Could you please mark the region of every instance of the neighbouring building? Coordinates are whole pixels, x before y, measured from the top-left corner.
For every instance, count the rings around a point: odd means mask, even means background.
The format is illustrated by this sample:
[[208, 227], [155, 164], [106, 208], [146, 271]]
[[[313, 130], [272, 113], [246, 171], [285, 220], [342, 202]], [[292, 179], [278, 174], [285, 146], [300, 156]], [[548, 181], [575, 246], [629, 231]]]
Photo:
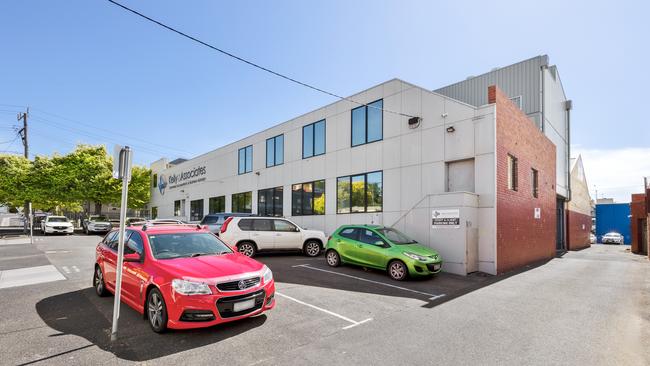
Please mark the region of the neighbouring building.
[[649, 244], [650, 232], [650, 228], [648, 224], [650, 221], [650, 184], [646, 179], [644, 182], [645, 187], [644, 188], [645, 193], [636, 194], [632, 194], [630, 207], [631, 209], [630, 228], [631, 238], [631, 251], [636, 254], [646, 255], [650, 257]]
[[592, 213], [593, 211], [592, 200], [590, 196], [584, 168], [582, 161], [581, 155], [571, 160], [571, 201], [569, 201], [567, 209], [567, 222], [566, 226], [568, 231], [567, 240], [567, 250], [579, 250], [590, 246], [590, 235], [592, 228]]
[[556, 147], [556, 180], [554, 185], [557, 194], [556, 203], [556, 250], [562, 251], [567, 249], [567, 204], [572, 198], [570, 171], [570, 126], [572, 103], [566, 96], [562, 85], [557, 67], [549, 64], [549, 59], [547, 55], [541, 55], [504, 67], [497, 68], [478, 76], [472, 76], [462, 81], [434, 90], [436, 92], [478, 107], [483, 104], [486, 96], [488, 85], [497, 85], [535, 124], [553, 143]]
[[475, 271], [496, 274], [555, 256], [557, 179], [556, 146], [509, 96], [494, 86], [486, 86], [481, 105], [472, 105], [397, 79], [393, 79], [351, 96], [174, 166], [162, 159], [151, 164], [152, 178], [151, 213], [158, 217], [174, 217], [196, 221], [206, 214], [216, 212], [252, 212], [260, 215], [289, 217], [303, 227], [320, 229], [329, 234], [342, 224], [371, 223], [396, 227], [422, 243], [438, 250], [444, 258], [446, 271], [463, 275]]
[[602, 236], [610, 232], [616, 232], [624, 236], [624, 240], [626, 244], [631, 243], [630, 226], [630, 219], [631, 215], [629, 203], [598, 203], [595, 210], [596, 214], [596, 235], [600, 243], [600, 241]]

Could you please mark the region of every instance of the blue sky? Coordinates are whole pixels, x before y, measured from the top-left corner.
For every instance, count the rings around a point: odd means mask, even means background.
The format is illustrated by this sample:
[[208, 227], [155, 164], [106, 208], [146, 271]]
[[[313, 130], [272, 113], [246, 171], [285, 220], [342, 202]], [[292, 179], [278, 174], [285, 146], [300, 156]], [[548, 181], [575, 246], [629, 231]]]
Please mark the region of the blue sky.
[[[567, 96], [574, 101], [572, 143], [575, 151], [583, 154], [590, 186], [599, 185], [599, 193], [629, 201], [629, 192], [640, 189], [640, 176], [650, 175], [650, 125], [646, 116], [650, 25], [645, 18], [650, 9], [646, 2], [486, 1], [376, 1], [286, 2], [144, 1], [123, 0], [123, 3], [206, 41], [282, 73], [344, 96], [395, 77], [432, 89], [540, 54], [548, 54], [552, 63], [558, 65]], [[21, 151], [20, 140], [12, 142], [17, 106], [31, 106], [31, 150], [35, 155], [69, 151], [76, 143], [129, 144], [135, 147], [137, 163], [147, 164], [161, 156], [173, 157], [198, 155], [329, 103], [334, 99], [246, 66], [144, 21], [105, 1], [23, 1], [3, 1], [0, 17], [0, 150]], [[623, 154], [629, 161], [611, 162], [614, 153]]]

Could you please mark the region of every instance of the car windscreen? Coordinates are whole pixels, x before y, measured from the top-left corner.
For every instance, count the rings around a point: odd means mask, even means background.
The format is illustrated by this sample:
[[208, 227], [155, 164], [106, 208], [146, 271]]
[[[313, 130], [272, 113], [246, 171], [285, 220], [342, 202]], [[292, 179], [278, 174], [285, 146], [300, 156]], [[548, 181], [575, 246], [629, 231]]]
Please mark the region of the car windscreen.
[[376, 230], [381, 234], [393, 243], [398, 245], [409, 244], [413, 244], [418, 242], [410, 238], [404, 234], [397, 230], [392, 228], [383, 228]]
[[107, 217], [105, 216], [94, 216], [96, 217], [92, 217], [91, 216], [90, 221], [108, 221]]
[[46, 221], [51, 222], [68, 222], [67, 218], [61, 217], [51, 217]]
[[206, 255], [215, 255], [232, 253], [231, 249], [214, 235], [209, 233], [176, 233], [172, 234], [149, 234], [148, 237], [153, 256], [157, 259], [168, 259]]

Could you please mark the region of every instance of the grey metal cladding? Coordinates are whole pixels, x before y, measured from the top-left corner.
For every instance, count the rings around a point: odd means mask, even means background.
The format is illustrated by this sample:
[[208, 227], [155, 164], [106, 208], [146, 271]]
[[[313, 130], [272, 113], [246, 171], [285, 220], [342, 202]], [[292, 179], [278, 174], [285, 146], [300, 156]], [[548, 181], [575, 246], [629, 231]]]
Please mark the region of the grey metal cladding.
[[522, 108], [525, 113], [529, 115], [541, 111], [541, 75], [540, 71], [541, 67], [548, 64], [548, 56], [542, 55], [491, 71], [484, 74], [461, 81], [433, 91], [435, 92], [456, 99], [475, 106], [487, 104], [487, 88], [491, 85], [496, 85], [510, 97], [522, 96]]

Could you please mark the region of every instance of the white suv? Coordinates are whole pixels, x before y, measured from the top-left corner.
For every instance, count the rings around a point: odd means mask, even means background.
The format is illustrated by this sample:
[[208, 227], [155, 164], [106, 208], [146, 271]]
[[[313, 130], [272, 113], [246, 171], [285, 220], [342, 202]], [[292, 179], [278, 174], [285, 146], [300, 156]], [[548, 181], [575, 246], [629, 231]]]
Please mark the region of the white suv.
[[47, 216], [41, 223], [41, 231], [43, 235], [59, 233], [62, 233], [70, 235], [74, 233], [73, 225], [66, 217], [62, 216]]
[[327, 241], [325, 234], [321, 231], [303, 229], [288, 219], [264, 217], [229, 217], [222, 225], [219, 238], [229, 244], [236, 247], [239, 252], [249, 257], [254, 256], [258, 251], [277, 250], [301, 250], [306, 256], [315, 257], [319, 255]]

